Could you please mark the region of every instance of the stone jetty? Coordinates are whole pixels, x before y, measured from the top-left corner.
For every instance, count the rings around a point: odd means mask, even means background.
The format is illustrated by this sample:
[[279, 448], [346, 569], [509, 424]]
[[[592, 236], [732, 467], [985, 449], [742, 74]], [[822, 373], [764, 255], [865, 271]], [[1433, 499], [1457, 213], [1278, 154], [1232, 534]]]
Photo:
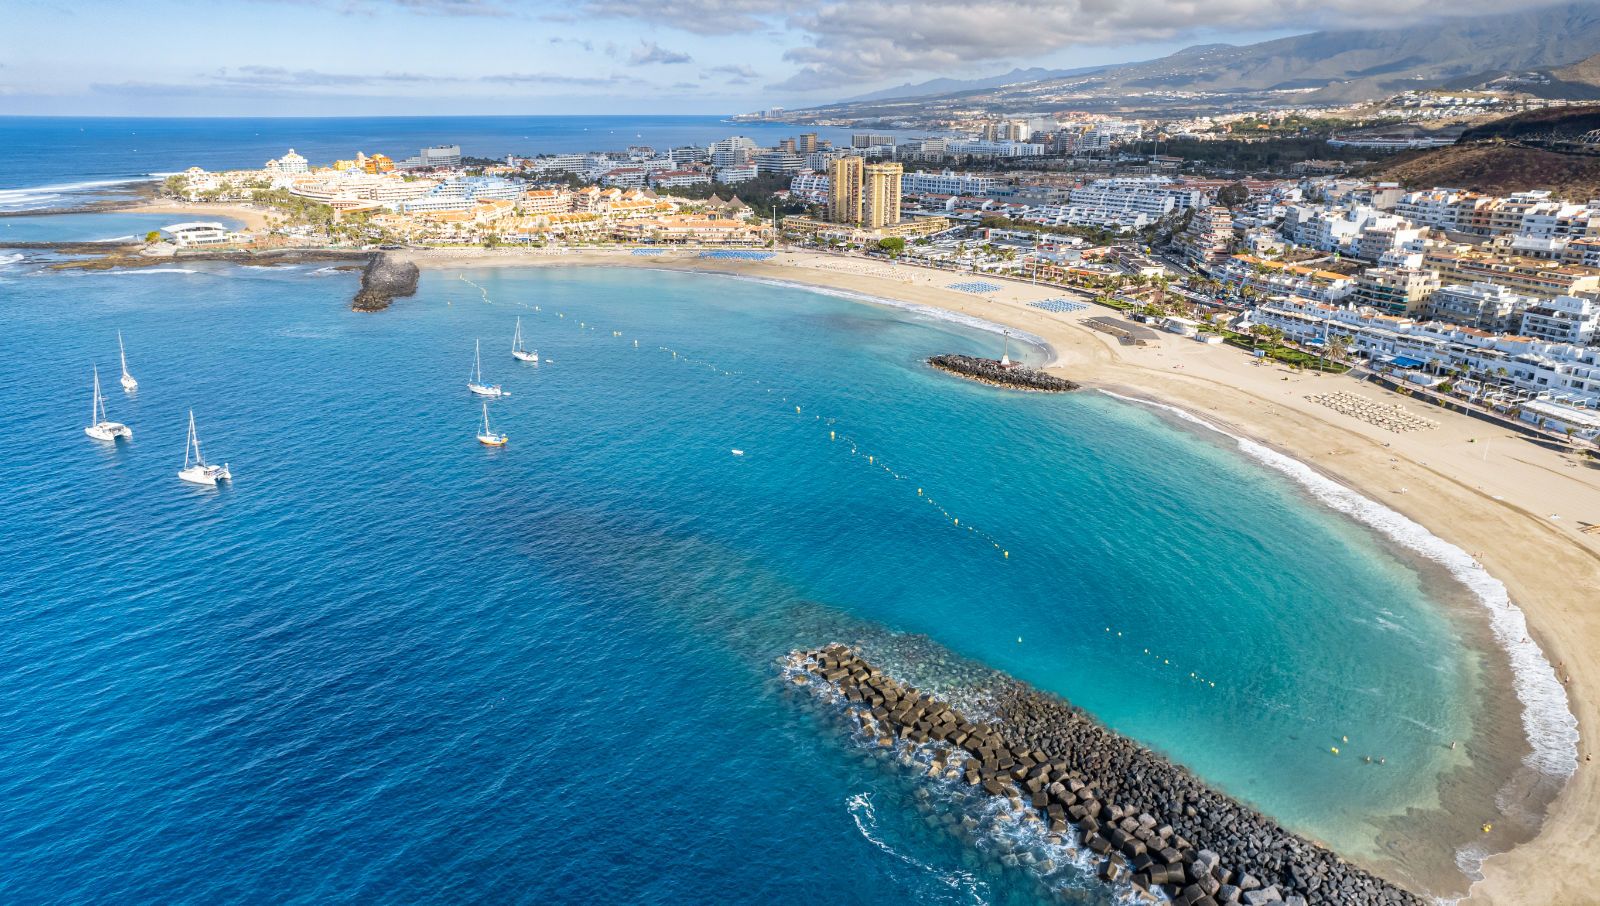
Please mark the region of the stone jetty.
[[825, 698], [842, 702], [850, 721], [881, 748], [931, 746], [940, 775], [1007, 800], [1047, 825], [1052, 840], [1073, 841], [1095, 856], [1100, 879], [1157, 901], [1161, 893], [1180, 906], [1362, 904], [1422, 905], [1423, 899], [1348, 863], [1320, 845], [1294, 834], [1260, 813], [1204, 785], [1188, 771], [1104, 727], [1067, 703], [1019, 683], [997, 687], [992, 719], [970, 719], [932, 695], [894, 679], [844, 645], [792, 652], [787, 661], [794, 685], [816, 689]]
[[419, 277], [419, 269], [415, 262], [395, 255], [381, 252], [374, 255], [363, 270], [360, 287], [351, 305], [353, 311], [380, 311], [386, 309], [395, 298], [408, 297], [416, 293]]
[[998, 360], [955, 354], [932, 356], [927, 361], [932, 367], [987, 384], [1009, 388], [1045, 392], [1066, 392], [1079, 389], [1079, 385], [1071, 381], [1051, 375], [1042, 371], [1013, 364], [1004, 364]]

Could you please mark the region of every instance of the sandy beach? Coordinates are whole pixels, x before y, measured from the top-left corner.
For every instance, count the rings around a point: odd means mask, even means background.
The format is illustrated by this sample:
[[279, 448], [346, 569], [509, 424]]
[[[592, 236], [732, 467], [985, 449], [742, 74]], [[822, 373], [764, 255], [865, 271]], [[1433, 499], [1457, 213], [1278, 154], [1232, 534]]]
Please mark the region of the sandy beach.
[[[692, 252], [637, 257], [624, 251], [443, 250], [410, 253], [424, 269], [469, 266], [634, 266], [702, 271], [800, 283], [941, 309], [1025, 331], [1049, 343], [1054, 358], [1049, 370], [1087, 385], [1178, 407], [1231, 434], [1255, 440], [1307, 464], [1323, 475], [1419, 523], [1440, 538], [1465, 550], [1505, 586], [1527, 619], [1528, 632], [1560, 677], [1582, 735], [1576, 773], [1559, 793], [1536, 837], [1497, 826], [1476, 843], [1491, 853], [1468, 901], [1475, 903], [1573, 903], [1593, 901], [1600, 874], [1589, 854], [1600, 840], [1600, 791], [1590, 764], [1600, 657], [1600, 536], [1580, 533], [1580, 526], [1600, 522], [1600, 467], [1481, 421], [1403, 398], [1344, 376], [1301, 374], [1279, 365], [1258, 365], [1243, 351], [1168, 335], [1149, 347], [1124, 346], [1082, 323], [1108, 311], [1096, 307], [1062, 315], [1027, 306], [1030, 301], [1074, 295], [1067, 290], [984, 276], [1002, 289], [979, 296], [947, 288], [970, 278], [910, 266], [809, 252], [785, 252], [766, 262], [702, 259]], [[1439, 423], [1436, 428], [1399, 433], [1341, 413], [1306, 398], [1341, 391], [1405, 409]], [[1495, 803], [1483, 802], [1481, 810], [1455, 816], [1462, 822], [1490, 820]]]
[[181, 219], [202, 220], [220, 217], [232, 218], [241, 222], [246, 230], [255, 231], [265, 230], [269, 210], [245, 204], [192, 203], [176, 202], [169, 199], [159, 199], [145, 202], [119, 207], [120, 211], [131, 213], [173, 214], [176, 222]]

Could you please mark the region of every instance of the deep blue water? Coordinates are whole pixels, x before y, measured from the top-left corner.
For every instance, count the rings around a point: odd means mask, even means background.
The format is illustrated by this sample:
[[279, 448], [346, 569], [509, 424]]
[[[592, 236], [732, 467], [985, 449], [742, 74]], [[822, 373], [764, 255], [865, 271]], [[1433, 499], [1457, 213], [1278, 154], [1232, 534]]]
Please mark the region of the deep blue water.
[[[1035, 888], [1025, 875], [974, 869], [971, 848], [925, 832], [901, 784], [779, 693], [774, 660], [793, 648], [885, 630], [916, 633], [1058, 693], [1297, 827], [1356, 851], [1369, 844], [1374, 819], [1432, 799], [1434, 780], [1453, 758], [1444, 741], [1471, 736], [1481, 694], [1478, 663], [1415, 569], [1359, 525], [1308, 503], [1289, 481], [1146, 411], [1097, 394], [1008, 394], [929, 371], [920, 361], [935, 351], [999, 352], [998, 337], [856, 302], [730, 278], [635, 271], [516, 269], [467, 271], [492, 302], [452, 273], [428, 272], [420, 294], [377, 316], [347, 311], [353, 278], [314, 267], [40, 276], [13, 265], [0, 281], [0, 683], [0, 899], [7, 902], [644, 901], [1026, 901]], [[464, 389], [475, 337], [484, 339], [487, 377], [513, 392], [490, 411], [511, 444], [491, 451], [473, 442], [480, 406]], [[208, 492], [178, 482], [187, 410], [194, 410], [209, 459], [231, 463], [234, 485]], [[109, 449], [84, 437], [92, 364], [108, 379], [110, 415], [134, 428], [133, 442]], [[515, 316], [549, 364], [520, 366], [505, 354]], [[114, 383], [119, 328], [141, 389], [127, 396]], [[1095, 888], [1067, 869], [1050, 882]]]
[[293, 148], [319, 166], [356, 154], [382, 152], [399, 161], [417, 153], [420, 148], [440, 144], [460, 144], [465, 155], [501, 159], [512, 153], [519, 155], [625, 150], [630, 145], [649, 145], [661, 149], [689, 144], [704, 145], [735, 135], [746, 135], [766, 145], [802, 131], [816, 131], [821, 138], [849, 142], [846, 130], [757, 123], [731, 123], [718, 116], [526, 116], [514, 117], [188, 118], [0, 117], [0, 140], [8, 150], [7, 166], [0, 170], [0, 211], [42, 205], [61, 206], [107, 190], [103, 182], [135, 179], [199, 166], [208, 170], [257, 167]]

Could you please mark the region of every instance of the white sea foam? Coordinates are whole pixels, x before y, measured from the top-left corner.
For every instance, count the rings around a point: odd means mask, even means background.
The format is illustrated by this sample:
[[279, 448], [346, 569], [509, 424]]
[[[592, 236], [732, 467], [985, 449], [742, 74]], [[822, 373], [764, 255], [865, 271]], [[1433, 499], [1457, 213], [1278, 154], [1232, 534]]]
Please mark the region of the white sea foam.
[[329, 266], [316, 269], [310, 272], [310, 276], [323, 276], [338, 275], [345, 272], [341, 268], [334, 266]]
[[[1415, 521], [1324, 476], [1303, 463], [1252, 440], [1234, 434], [1181, 408], [1102, 390], [1105, 395], [1159, 409], [1233, 439], [1245, 454], [1291, 477], [1325, 505], [1365, 523], [1398, 544], [1446, 568], [1488, 611], [1493, 635], [1509, 657], [1516, 694], [1521, 703], [1524, 733], [1532, 748], [1523, 763], [1538, 773], [1563, 781], [1575, 773], [1578, 763], [1578, 723], [1570, 708], [1566, 691], [1541, 649], [1530, 638], [1524, 613], [1511, 601], [1507, 589], [1460, 548], [1439, 538]], [[1481, 880], [1483, 860], [1490, 855], [1480, 847], [1466, 846], [1457, 851], [1456, 863], [1471, 880]]]
[[986, 885], [969, 872], [958, 870], [943, 871], [923, 863], [903, 853], [876, 835], [877, 820], [870, 793], [858, 793], [847, 798], [846, 806], [861, 835], [880, 850], [913, 867], [923, 876], [933, 878], [960, 894], [964, 900], [981, 906], [987, 902], [984, 896]]
[[1494, 635], [1508, 655], [1513, 670], [1515, 691], [1522, 705], [1522, 724], [1532, 748], [1524, 763], [1543, 774], [1565, 779], [1577, 771], [1578, 724], [1570, 709], [1566, 691], [1546, 657], [1529, 635], [1524, 614], [1510, 599], [1505, 585], [1486, 571], [1462, 549], [1435, 536], [1417, 522], [1318, 473], [1309, 466], [1253, 440], [1235, 435], [1181, 408], [1101, 390], [1110, 396], [1163, 410], [1234, 440], [1245, 454], [1293, 478], [1323, 504], [1357, 519], [1404, 547], [1446, 568], [1488, 610]]
[[0, 255], [0, 269], [7, 269], [23, 260], [25, 256], [21, 253], [15, 253]]
[[12, 189], [0, 189], [0, 210], [26, 210], [43, 207], [49, 207], [50, 203], [59, 201], [65, 196], [84, 193], [93, 190], [150, 181], [150, 177], [141, 177], [107, 180], [98, 180], [27, 187]]
[[103, 243], [121, 242], [134, 240], [134, 239], [138, 238], [132, 235], [126, 235], [124, 236], [114, 237], [92, 240], [92, 242]]
[[153, 268], [115, 269], [101, 272], [110, 275], [153, 274], [168, 274], [172, 273], [187, 274], [195, 274], [196, 270], [187, 268], [157, 267]]

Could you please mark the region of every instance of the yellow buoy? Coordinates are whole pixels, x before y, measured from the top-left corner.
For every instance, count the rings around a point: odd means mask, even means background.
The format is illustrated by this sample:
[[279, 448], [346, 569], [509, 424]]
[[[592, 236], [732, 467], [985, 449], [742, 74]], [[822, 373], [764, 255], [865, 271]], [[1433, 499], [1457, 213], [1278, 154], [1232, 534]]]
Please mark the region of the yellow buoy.
[[1330, 747], [1331, 753], [1336, 756], [1340, 754], [1340, 751], [1338, 747]]
[[836, 432], [832, 431], [830, 431], [830, 441], [832, 441], [836, 439]]
[[1485, 834], [1491, 832], [1493, 826], [1492, 823], [1487, 823], [1487, 822], [1482, 825], [1482, 830]]
[[1003, 552], [1005, 558], [1009, 560], [1009, 552], [1008, 550]]

